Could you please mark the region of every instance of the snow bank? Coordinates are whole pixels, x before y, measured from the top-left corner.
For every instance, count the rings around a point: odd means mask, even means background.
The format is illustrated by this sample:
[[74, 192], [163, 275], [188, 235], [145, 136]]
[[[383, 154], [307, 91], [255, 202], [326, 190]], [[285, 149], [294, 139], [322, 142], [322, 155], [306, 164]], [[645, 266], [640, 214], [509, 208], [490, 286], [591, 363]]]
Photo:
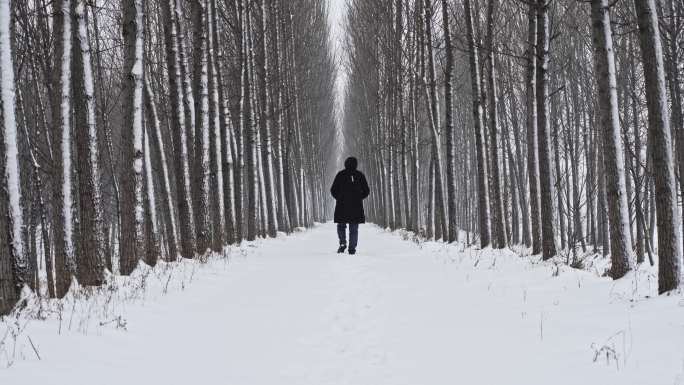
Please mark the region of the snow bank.
[[245, 255], [253, 248], [253, 243], [245, 242], [242, 246], [226, 247], [223, 255], [213, 254], [203, 261], [182, 259], [177, 262], [168, 263], [160, 260], [153, 269], [141, 260], [130, 276], [116, 276], [109, 274], [104, 285], [99, 287], [83, 287], [74, 279], [67, 295], [62, 299], [48, 299], [40, 297], [28, 290], [24, 294], [16, 309], [8, 316], [0, 318], [0, 368], [9, 368], [19, 361], [41, 359], [40, 350], [31, 337], [33, 329], [43, 334], [47, 333], [48, 343], [57, 341], [52, 339], [64, 335], [101, 335], [111, 330], [126, 330], [128, 325], [127, 314], [131, 306], [144, 306], [174, 292], [183, 291], [194, 281], [196, 274], [226, 269], [234, 255]]

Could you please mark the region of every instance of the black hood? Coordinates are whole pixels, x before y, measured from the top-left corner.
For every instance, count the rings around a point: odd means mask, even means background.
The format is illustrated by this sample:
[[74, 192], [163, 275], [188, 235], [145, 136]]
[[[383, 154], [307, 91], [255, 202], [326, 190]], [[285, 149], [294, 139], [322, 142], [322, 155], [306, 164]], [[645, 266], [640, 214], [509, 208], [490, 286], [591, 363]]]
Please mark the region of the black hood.
[[353, 171], [357, 169], [358, 163], [357, 159], [354, 157], [349, 157], [345, 160], [344, 165], [345, 169]]

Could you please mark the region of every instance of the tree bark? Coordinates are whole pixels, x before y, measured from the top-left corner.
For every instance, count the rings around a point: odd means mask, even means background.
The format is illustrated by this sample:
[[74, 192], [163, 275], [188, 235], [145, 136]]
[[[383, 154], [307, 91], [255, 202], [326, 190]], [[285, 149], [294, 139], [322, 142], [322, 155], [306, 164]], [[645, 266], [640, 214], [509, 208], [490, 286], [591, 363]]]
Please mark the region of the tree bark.
[[179, 249], [178, 244], [178, 232], [172, 192], [167, 160], [164, 145], [163, 138], [156, 108], [154, 96], [150, 87], [147, 81], [145, 81], [145, 111], [147, 115], [147, 130], [153, 131], [147, 136], [156, 155], [155, 160], [162, 172], [162, 179], [163, 195], [166, 205], [164, 212], [164, 221], [166, 228], [165, 236], [167, 241], [167, 261], [177, 261]]
[[15, 113], [14, 72], [12, 55], [11, 32], [11, 20], [10, 1], [5, 1], [0, 4], [0, 68], [0, 113], [2, 120], [2, 130], [0, 130], [0, 173], [2, 180], [0, 192], [0, 315], [7, 314], [14, 306], [19, 297], [22, 287], [28, 283], [28, 270], [25, 253], [25, 245], [22, 239], [23, 223], [23, 207], [20, 176], [17, 127]]
[[618, 107], [616, 69], [608, 5], [608, 0], [592, 0], [591, 11], [594, 47], [595, 74], [598, 85], [598, 99], [601, 127], [603, 131], [603, 152], [610, 231], [611, 257], [611, 276], [615, 279], [620, 278], [633, 268], [633, 264], [630, 228], [630, 219], [628, 210], [623, 151], [620, 133]]
[[538, 144], [539, 154], [540, 205], [543, 260], [549, 259], [556, 255], [555, 224], [555, 214], [553, 202], [554, 188], [552, 174], [550, 150], [549, 89], [549, 54], [550, 42], [548, 9], [550, 0], [537, 0], [537, 44], [536, 89], [537, 111]]
[[681, 282], [682, 268], [682, 243], [679, 238], [681, 235], [679, 231], [680, 221], [677, 202], [672, 143], [666, 93], [662, 45], [659, 31], [655, 0], [635, 0], [645, 81], [648, 112], [648, 133], [654, 149], [652, 153], [658, 233], [659, 277], [659, 294], [678, 288]]
[[177, 24], [172, 12], [175, 8], [174, 0], [165, 0], [161, 2], [163, 16], [165, 21], [164, 26], [165, 35], [166, 57], [169, 85], [170, 116], [173, 140], [173, 146], [175, 151], [174, 162], [176, 186], [176, 196], [178, 208], [179, 224], [178, 230], [180, 237], [180, 253], [183, 258], [194, 258], [196, 240], [191, 196], [188, 151], [189, 146], [186, 129], [185, 111], [183, 105], [183, 92], [178, 52], [177, 33]]
[[70, 69], [71, 61], [71, 0], [55, 0], [53, 4], [54, 13], [53, 20], [53, 33], [55, 39], [53, 72], [57, 75], [53, 77], [52, 141], [53, 166], [52, 181], [52, 224], [53, 228], [56, 281], [56, 296], [61, 299], [67, 292], [71, 283], [73, 256], [72, 188], [71, 125], [71, 73]]
[[497, 132], [499, 129], [499, 119], [497, 109], [498, 91], [496, 81], [496, 70], [494, 54], [494, 24], [495, 0], [489, 0], [487, 12], [487, 62], [489, 70], [487, 80], [489, 91], [488, 96], [489, 100], [488, 113], [489, 121], [491, 178], [490, 203], [493, 207], [492, 213], [493, 215], [492, 243], [495, 248], [501, 249], [507, 247], [507, 241], [505, 225], [505, 214], [502, 190], [501, 189], [501, 179], [499, 173], [499, 142], [497, 138]]
[[261, 152], [262, 156], [261, 160], [264, 177], [265, 201], [265, 206], [267, 217], [267, 231], [269, 236], [275, 237], [277, 232], [278, 226], [274, 177], [273, 158], [272, 144], [271, 137], [273, 116], [270, 116], [271, 110], [271, 96], [268, 82], [270, 73], [267, 45], [268, 8], [265, 0], [261, 0], [261, 11], [262, 15], [261, 32], [261, 41], [259, 47], [262, 63], [261, 74], [259, 84], [260, 92], [259, 92], [261, 112], [260, 120]]
[[210, 0], [206, 2], [207, 8], [207, 45], [209, 108], [209, 142], [211, 155], [210, 164], [210, 203], [212, 223], [212, 233], [211, 247], [213, 252], [222, 254], [226, 229], [225, 200], [223, 159], [224, 155], [223, 149], [225, 136], [225, 132], [222, 128], [220, 112], [222, 108], [219, 91], [221, 85], [218, 80], [218, 68], [220, 64], [217, 59], [217, 51], [220, 49], [217, 44], [215, 0]]
[[475, 43], [471, 5], [469, 0], [464, 0], [464, 5], [466, 24], [472, 92], [473, 114], [477, 163], [478, 209], [479, 221], [480, 243], [481, 248], [489, 246], [491, 242], [489, 220], [490, 213], [489, 200], [488, 172], [487, 162], [485, 158], [485, 139], [481, 90], [479, 82], [480, 76], [477, 47]]
[[141, 0], [124, 0], [123, 7], [124, 67], [123, 97], [124, 125], [122, 129], [122, 158], [124, 162], [121, 179], [122, 207], [122, 243], [120, 247], [120, 271], [122, 275], [129, 275], [136, 267], [139, 260], [145, 256], [144, 229], [144, 213], [143, 198], [144, 186], [143, 173], [144, 169], [143, 126], [143, 22], [143, 8]]
[[104, 237], [99, 174], [98, 145], [98, 134], [95, 117], [95, 106], [93, 76], [91, 65], [90, 45], [88, 39], [85, 0], [76, 0], [72, 5], [72, 11], [74, 31], [73, 38], [73, 96], [75, 105], [80, 107], [74, 109], [74, 129], [76, 142], [79, 195], [79, 218], [81, 228], [79, 232], [81, 249], [76, 257], [77, 277], [80, 284], [86, 286], [100, 286], [104, 281], [105, 241]]
[[195, 210], [195, 222], [197, 238], [196, 251], [200, 256], [206, 254], [210, 248], [211, 244], [209, 209], [210, 159], [209, 96], [208, 92], [207, 47], [207, 19], [206, 15], [207, 5], [207, 0], [192, 0], [192, 12], [194, 43], [195, 47], [193, 58], [192, 82], [193, 86], [195, 121], [194, 125], [195, 129], [194, 138], [195, 138], [193, 183], [193, 202]]

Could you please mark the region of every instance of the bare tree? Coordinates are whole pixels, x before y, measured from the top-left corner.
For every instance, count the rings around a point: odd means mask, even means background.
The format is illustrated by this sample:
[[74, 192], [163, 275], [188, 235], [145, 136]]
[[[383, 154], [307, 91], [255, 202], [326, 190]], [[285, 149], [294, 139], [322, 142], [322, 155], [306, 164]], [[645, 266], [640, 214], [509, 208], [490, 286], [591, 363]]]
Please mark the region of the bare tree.
[[446, 196], [448, 212], [448, 235], [447, 240], [452, 243], [458, 239], [458, 235], [456, 207], [456, 200], [455, 151], [453, 117], [453, 103], [452, 99], [453, 91], [452, 87], [453, 57], [449, 19], [448, 4], [446, 0], [441, 0], [442, 12], [442, 19], [445, 47], [446, 62], [444, 76], [445, 112], [446, 158], [447, 158], [446, 177], [446, 182], [447, 192]]
[[88, 39], [86, 13], [86, 2], [82, 0], [77, 0], [72, 3], [72, 15], [74, 19], [73, 68], [73, 102], [82, 108], [74, 108], [74, 131], [76, 139], [80, 222], [79, 241], [80, 248], [76, 260], [78, 281], [82, 285], [97, 286], [103, 283], [104, 279], [105, 241], [104, 237], [99, 174], [98, 141], [98, 131], [96, 125], [93, 75], [91, 64], [90, 43]]
[[0, 110], [2, 121], [2, 130], [0, 130], [0, 175], [2, 175], [2, 186], [0, 196], [0, 242], [0, 315], [6, 314], [12, 309], [24, 284], [28, 283], [27, 266], [25, 252], [25, 245], [22, 239], [22, 233], [24, 224], [19, 163], [17, 125], [15, 113], [15, 94], [14, 90], [15, 82], [12, 55], [10, 6], [9, 1], [0, 2]]
[[479, 219], [480, 246], [485, 247], [490, 245], [490, 228], [489, 223], [490, 209], [488, 175], [488, 170], [486, 158], [485, 140], [482, 100], [480, 84], [480, 71], [477, 48], [475, 43], [473, 21], [470, 0], [464, 0], [465, 17], [466, 21], [467, 39], [469, 50], [469, 57], [472, 93], [473, 113], [473, 118], [475, 134], [475, 143], [477, 158], [478, 211]]
[[72, 196], [71, 115], [70, 111], [71, 105], [71, 24], [70, 20], [71, 0], [56, 0], [53, 4], [53, 29], [55, 38], [54, 59], [53, 69], [55, 74], [52, 86], [53, 93], [52, 126], [52, 146], [53, 162], [52, 185], [53, 199], [52, 220], [54, 244], [56, 279], [56, 295], [60, 298], [65, 295], [71, 283], [71, 265], [74, 255], [72, 209]]
[[144, 168], [144, 152], [143, 139], [144, 135], [143, 118], [143, 76], [144, 72], [143, 53], [143, 9], [141, 0], [126, 0], [123, 4], [123, 33], [125, 45], [124, 82], [124, 114], [127, 118], [122, 129], [122, 145], [126, 164], [123, 169], [121, 179], [121, 187], [122, 197], [121, 201], [122, 235], [120, 270], [122, 274], [127, 275], [131, 273], [145, 254], [144, 241], [144, 208], [143, 204], [144, 184], [143, 176]]
[[663, 293], [677, 288], [681, 284], [682, 264], [682, 244], [678, 228], [681, 224], [677, 204], [671, 133], [668, 114], [662, 44], [658, 26], [655, 0], [635, 0], [640, 39], [641, 53], [646, 87], [648, 114], [648, 132], [652, 148], [658, 151], [651, 151], [653, 167], [658, 230], [659, 278], [659, 292]]
[[167, 66], [169, 83], [170, 116], [175, 154], [174, 159], [176, 187], [176, 194], [179, 217], [179, 228], [181, 248], [181, 256], [185, 258], [193, 258], [195, 250], [195, 241], [194, 218], [192, 208], [189, 167], [188, 144], [185, 121], [185, 111], [183, 107], [183, 88], [180, 69], [180, 61], [178, 51], [177, 36], [178, 32], [177, 25], [174, 15], [174, 0], [162, 0], [160, 4], [164, 17], [164, 28]]
[[550, 45], [549, 16], [548, 16], [550, 0], [537, 0], [537, 50], [536, 85], [537, 119], [539, 159], [540, 183], [542, 248], [543, 258], [548, 259], [556, 255], [556, 237], [555, 214], [553, 201], [554, 189], [552, 174], [550, 151], [550, 128], [549, 105], [549, 53]]
[[499, 121], [497, 109], [498, 92], [496, 81], [496, 69], [494, 55], [495, 46], [494, 43], [494, 26], [495, 0], [489, 0], [487, 10], [487, 45], [488, 79], [487, 77], [489, 104], [488, 109], [490, 141], [491, 189], [491, 198], [490, 202], [493, 206], [493, 233], [494, 247], [498, 248], [502, 248], [506, 247], [508, 242], [506, 238], [503, 195], [500, 187], [499, 156], [497, 133], [499, 129]]
[[206, 13], [208, 0], [194, 0], [191, 2], [192, 8], [193, 32], [195, 49], [193, 51], [192, 92], [187, 95], [194, 94], [194, 109], [195, 113], [194, 132], [193, 185], [193, 204], [195, 216], [195, 228], [197, 235], [196, 252], [201, 255], [206, 254], [210, 246], [211, 236], [209, 229], [210, 220], [209, 215], [210, 153], [209, 95], [208, 82], [208, 67], [207, 20]]
[[603, 134], [603, 154], [606, 183], [606, 192], [609, 212], [611, 249], [611, 274], [614, 279], [620, 278], [633, 268], [631, 240], [630, 219], [628, 209], [622, 143], [620, 137], [621, 133], [619, 123], [616, 70], [611, 27], [607, 0], [593, 0], [591, 6], [591, 13], [593, 29], [594, 57], [598, 90], [598, 99], [600, 118]]

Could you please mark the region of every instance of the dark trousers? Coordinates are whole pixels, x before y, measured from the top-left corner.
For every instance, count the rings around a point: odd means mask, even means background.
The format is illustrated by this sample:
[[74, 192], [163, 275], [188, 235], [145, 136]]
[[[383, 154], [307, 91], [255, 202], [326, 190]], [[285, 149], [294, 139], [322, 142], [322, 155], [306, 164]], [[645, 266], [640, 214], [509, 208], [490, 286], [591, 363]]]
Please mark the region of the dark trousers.
[[[355, 250], [358, 242], [358, 223], [349, 223], [349, 250]], [[337, 229], [338, 237], [341, 244], [346, 244], [346, 231], [347, 223], [337, 223]]]

